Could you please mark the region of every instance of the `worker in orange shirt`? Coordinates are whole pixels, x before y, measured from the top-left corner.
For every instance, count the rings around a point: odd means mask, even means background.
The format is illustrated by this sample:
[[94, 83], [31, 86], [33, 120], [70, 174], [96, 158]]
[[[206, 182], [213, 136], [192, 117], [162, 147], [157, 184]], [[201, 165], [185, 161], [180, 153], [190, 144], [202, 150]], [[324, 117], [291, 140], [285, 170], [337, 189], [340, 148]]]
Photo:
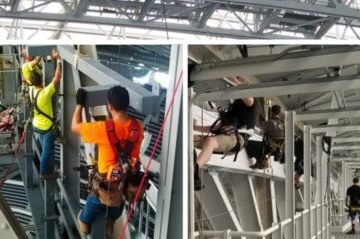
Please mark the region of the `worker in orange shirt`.
[[[122, 188], [122, 177], [121, 173], [126, 171], [125, 164], [119, 163], [118, 153], [114, 148], [109, 137], [109, 132], [108, 121], [100, 121], [88, 123], [82, 121], [82, 110], [86, 100], [86, 91], [81, 88], [77, 90], [76, 98], [77, 104], [73, 116], [71, 130], [75, 133], [81, 136], [86, 143], [93, 143], [98, 145], [98, 150], [97, 169], [91, 177], [91, 191], [88, 196], [87, 201], [85, 206], [79, 215], [78, 220], [81, 232], [86, 235], [90, 233], [90, 226], [102, 209], [107, 211], [106, 234], [110, 236], [113, 232], [114, 222], [121, 216], [124, 205], [124, 199], [123, 195], [126, 195], [126, 189]], [[110, 113], [113, 124], [113, 130], [116, 134], [116, 136], [122, 145], [125, 145], [132, 140], [131, 147], [128, 154], [129, 172], [138, 172], [140, 164], [139, 157], [141, 144], [144, 137], [143, 132], [142, 124], [127, 114], [127, 108], [129, 105], [129, 95], [128, 90], [120, 86], [114, 86], [108, 90], [108, 101], [107, 108]], [[120, 175], [116, 174], [120, 172]]]

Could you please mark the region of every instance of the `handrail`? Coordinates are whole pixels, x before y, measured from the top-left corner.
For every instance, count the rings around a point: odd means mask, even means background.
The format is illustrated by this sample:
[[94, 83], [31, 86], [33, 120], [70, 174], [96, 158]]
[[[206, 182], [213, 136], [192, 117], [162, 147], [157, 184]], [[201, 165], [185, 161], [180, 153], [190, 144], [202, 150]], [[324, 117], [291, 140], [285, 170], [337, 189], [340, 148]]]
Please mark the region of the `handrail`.
[[[207, 236], [217, 236], [228, 235], [234, 237], [248, 236], [255, 237], [265, 237], [280, 229], [289, 224], [293, 221], [293, 218], [288, 218], [262, 231], [234, 231], [228, 230], [230, 229], [219, 231], [221, 230], [213, 231], [205, 230], [207, 231], [201, 231], [201, 234]], [[307, 214], [311, 211], [315, 210], [319, 207], [327, 205], [324, 202], [323, 204], [319, 204], [312, 206], [310, 210], [306, 209], [301, 212], [294, 215], [294, 222], [300, 218], [304, 217]]]

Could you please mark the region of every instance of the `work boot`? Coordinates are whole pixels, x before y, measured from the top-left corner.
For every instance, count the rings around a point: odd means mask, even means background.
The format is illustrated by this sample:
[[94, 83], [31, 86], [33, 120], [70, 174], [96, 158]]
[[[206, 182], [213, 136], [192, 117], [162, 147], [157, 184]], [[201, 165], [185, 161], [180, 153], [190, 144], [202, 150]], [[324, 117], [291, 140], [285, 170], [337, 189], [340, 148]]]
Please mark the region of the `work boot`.
[[90, 228], [88, 224], [83, 223], [80, 219], [80, 214], [79, 212], [78, 216], [77, 220], [78, 219], [79, 228], [82, 234], [86, 235], [85, 236], [89, 234], [90, 232]]
[[194, 190], [196, 191], [200, 191], [202, 189], [202, 185], [199, 173], [199, 165], [196, 163], [195, 162], [194, 169]]
[[113, 234], [114, 230], [114, 221], [111, 221], [107, 220], [106, 223], [106, 235], [109, 236]]
[[250, 168], [255, 169], [264, 169], [264, 167], [265, 169], [264, 164], [262, 160], [257, 160], [255, 164], [250, 166]]
[[270, 161], [271, 163], [270, 158], [267, 158], [263, 160], [263, 168], [266, 169], [270, 168]]
[[355, 230], [353, 228], [352, 230], [346, 233], [347, 234], [356, 234]]

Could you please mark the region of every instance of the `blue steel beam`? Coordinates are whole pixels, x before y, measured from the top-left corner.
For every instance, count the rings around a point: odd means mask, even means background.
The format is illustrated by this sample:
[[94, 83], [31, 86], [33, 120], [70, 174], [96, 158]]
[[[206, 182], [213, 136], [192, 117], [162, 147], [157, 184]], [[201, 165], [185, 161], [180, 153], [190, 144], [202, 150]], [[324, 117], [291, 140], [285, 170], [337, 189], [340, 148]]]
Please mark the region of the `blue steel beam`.
[[[76, 50], [69, 46], [57, 46], [62, 59], [68, 62], [74, 66], [78, 70], [89, 77], [96, 82], [100, 86], [96, 86], [93, 88], [88, 88], [88, 90], [91, 95], [96, 94], [100, 91], [102, 96], [105, 90], [109, 88], [109, 86], [114, 85], [120, 85], [124, 87], [129, 91], [130, 101], [130, 106], [144, 114], [150, 114], [148, 113], [156, 114], [159, 110], [159, 97], [155, 95], [151, 92], [147, 90], [140, 85], [128, 79], [114, 71], [94, 60], [90, 57], [86, 56], [80, 56], [76, 59]], [[102, 99], [97, 98], [93, 100], [89, 97], [89, 104], [94, 104], [100, 100]]]
[[51, 54], [52, 49], [56, 48], [56, 45], [43, 45], [41, 46], [28, 46], [26, 50], [28, 55], [33, 57], [36, 56], [46, 56]]

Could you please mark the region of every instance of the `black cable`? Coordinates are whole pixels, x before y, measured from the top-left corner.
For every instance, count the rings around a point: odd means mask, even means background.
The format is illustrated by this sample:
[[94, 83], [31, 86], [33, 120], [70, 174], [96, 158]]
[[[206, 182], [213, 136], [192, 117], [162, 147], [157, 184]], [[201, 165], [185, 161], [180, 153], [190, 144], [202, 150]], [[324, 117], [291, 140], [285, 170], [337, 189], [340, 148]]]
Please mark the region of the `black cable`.
[[167, 37], [168, 41], [169, 39], [169, 35], [167, 21], [166, 12], [164, 0], [160, 1], [162, 2], [163, 13], [165, 21], [165, 25]]

